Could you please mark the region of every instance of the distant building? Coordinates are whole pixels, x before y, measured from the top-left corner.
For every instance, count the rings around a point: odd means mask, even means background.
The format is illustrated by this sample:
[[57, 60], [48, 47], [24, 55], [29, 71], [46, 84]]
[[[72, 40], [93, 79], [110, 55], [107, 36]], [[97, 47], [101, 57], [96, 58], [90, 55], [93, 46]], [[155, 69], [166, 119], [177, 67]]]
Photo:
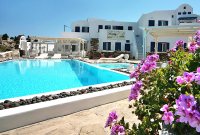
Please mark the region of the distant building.
[[81, 21], [77, 21], [71, 24], [72, 32], [63, 32], [62, 35], [63, 38], [81, 38], [87, 40], [87, 50], [91, 50], [92, 46], [91, 42], [94, 38], [98, 40], [98, 51], [127, 51], [131, 53], [131, 55], [138, 59], [141, 59], [145, 57], [147, 52], [165, 52], [174, 46], [175, 40], [181, 39], [185, 41], [185, 47], [189, 43], [192, 35], [196, 30], [200, 29], [200, 22], [199, 24], [200, 16], [193, 13], [193, 9], [190, 5], [186, 4], [181, 4], [177, 9], [173, 10], [167, 10], [155, 11], [145, 14], [143, 14], [137, 22], [127, 22], [113, 21], [109, 21], [98, 19], [89, 19]]

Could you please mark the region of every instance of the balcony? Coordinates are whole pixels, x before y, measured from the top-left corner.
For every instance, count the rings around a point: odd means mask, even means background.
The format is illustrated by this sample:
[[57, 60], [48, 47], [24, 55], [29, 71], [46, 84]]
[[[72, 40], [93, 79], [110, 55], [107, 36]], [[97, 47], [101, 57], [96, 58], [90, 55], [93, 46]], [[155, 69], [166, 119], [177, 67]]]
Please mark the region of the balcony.
[[187, 24], [191, 25], [191, 23], [197, 23], [198, 20], [197, 19], [198, 16], [194, 14], [191, 14], [187, 15], [183, 15], [178, 17], [178, 20], [180, 24], [181, 25], [185, 24], [184, 25], [186, 24], [187, 26]]

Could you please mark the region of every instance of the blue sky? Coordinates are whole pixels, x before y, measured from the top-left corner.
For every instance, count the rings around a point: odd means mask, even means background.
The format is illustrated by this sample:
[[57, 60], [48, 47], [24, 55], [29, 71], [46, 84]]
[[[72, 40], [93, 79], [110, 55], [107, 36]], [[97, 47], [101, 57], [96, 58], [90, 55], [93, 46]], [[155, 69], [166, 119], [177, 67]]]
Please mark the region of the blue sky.
[[[59, 37], [61, 32], [63, 31], [64, 24], [70, 26], [72, 22], [79, 20], [84, 20], [88, 18], [97, 18], [109, 20], [126, 21], [137, 21], [142, 14], [157, 10], [174, 10], [180, 5], [184, 3], [190, 4], [193, 8], [195, 14], [200, 14], [200, 7], [199, 0], [137, 0], [0, 0], [0, 34], [6, 33], [11, 36], [22, 34], [34, 36], [44, 36]], [[71, 31], [68, 27], [66, 31]]]

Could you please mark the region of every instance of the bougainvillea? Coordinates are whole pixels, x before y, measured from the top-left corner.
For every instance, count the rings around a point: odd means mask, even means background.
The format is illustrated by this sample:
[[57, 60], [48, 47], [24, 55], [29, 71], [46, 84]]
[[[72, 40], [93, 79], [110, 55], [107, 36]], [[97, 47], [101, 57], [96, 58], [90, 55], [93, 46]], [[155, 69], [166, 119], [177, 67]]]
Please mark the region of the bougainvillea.
[[[111, 126], [112, 133], [118, 134], [119, 132], [118, 128], [121, 126], [125, 127], [124, 133], [128, 135], [136, 134], [141, 135], [156, 135], [162, 132], [163, 128], [174, 134], [188, 135], [189, 134], [193, 135], [195, 134], [199, 134], [200, 130], [200, 29], [194, 36], [193, 41], [188, 45], [188, 49], [185, 48], [183, 39], [176, 42], [174, 47], [168, 52], [169, 60], [166, 67], [161, 68], [157, 68], [156, 64], [160, 57], [157, 54], [149, 55], [146, 59], [141, 61], [135, 69], [130, 75], [130, 78], [135, 78], [136, 82], [132, 85], [130, 94], [128, 97], [129, 101], [134, 101], [133, 106], [135, 111], [133, 111], [138, 117], [138, 119], [142, 122], [138, 125], [133, 124], [132, 128], [126, 125], [130, 125], [123, 120], [123, 122], [117, 122]], [[117, 131], [117, 133], [112, 131]]]

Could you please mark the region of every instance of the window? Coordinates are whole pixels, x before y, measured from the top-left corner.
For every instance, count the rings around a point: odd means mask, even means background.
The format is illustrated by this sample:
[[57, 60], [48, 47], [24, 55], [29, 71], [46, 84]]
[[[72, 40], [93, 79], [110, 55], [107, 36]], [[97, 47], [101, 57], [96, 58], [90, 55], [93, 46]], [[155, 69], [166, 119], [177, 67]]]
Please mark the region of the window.
[[184, 9], [186, 9], [186, 6], [184, 6]]
[[98, 25], [98, 33], [100, 29], [103, 29], [103, 25]]
[[80, 27], [79, 26], [75, 26], [75, 32], [80, 32]]
[[186, 12], [184, 10], [183, 15], [186, 15]]
[[89, 27], [82, 27], [82, 32], [87, 32], [88, 34], [89, 30]]
[[174, 15], [172, 15], [172, 18], [174, 18]]
[[89, 34], [89, 27], [87, 27], [87, 31]]
[[118, 30], [123, 30], [123, 26], [118, 26]]
[[113, 30], [123, 30], [123, 26], [113, 26]]
[[116, 42], [115, 45], [115, 50], [117, 51], [121, 51], [121, 42]]
[[130, 51], [130, 44], [125, 44], [125, 51]]
[[149, 20], [149, 22], [148, 26], [155, 26], [155, 20]]
[[126, 40], [126, 43], [130, 43], [130, 40]]
[[111, 29], [111, 25], [105, 25], [105, 29]]
[[178, 12], [178, 15], [181, 15], [181, 12]]
[[191, 12], [188, 12], [188, 14], [191, 14]]
[[68, 52], [68, 45], [65, 45], [65, 52]]
[[155, 42], [151, 42], [150, 50], [151, 52], [155, 52]]
[[111, 50], [111, 42], [103, 42], [103, 50]]
[[159, 20], [158, 22], [158, 26], [168, 26], [168, 21], [163, 20]]
[[158, 52], [167, 52], [165, 51], [169, 50], [169, 43], [165, 42], [159, 42], [158, 45]]
[[76, 45], [72, 45], [72, 52], [76, 51]]
[[168, 21], [163, 21], [163, 26], [168, 26]]
[[162, 21], [159, 20], [158, 22], [158, 26], [162, 26]]
[[128, 30], [133, 30], [132, 26], [128, 26]]

